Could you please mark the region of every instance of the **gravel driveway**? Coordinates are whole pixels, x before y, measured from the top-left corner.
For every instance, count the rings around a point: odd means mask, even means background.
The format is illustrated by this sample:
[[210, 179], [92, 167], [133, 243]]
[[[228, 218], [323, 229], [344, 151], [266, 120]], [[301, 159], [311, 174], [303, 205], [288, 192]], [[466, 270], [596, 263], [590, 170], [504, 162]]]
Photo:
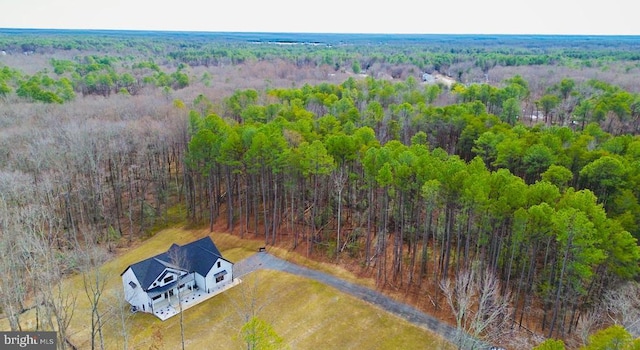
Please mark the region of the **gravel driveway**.
[[456, 329], [421, 311], [412, 306], [396, 301], [379, 292], [366, 287], [354, 284], [331, 275], [294, 264], [278, 258], [266, 252], [259, 252], [248, 258], [234, 264], [234, 276], [239, 277], [260, 269], [268, 269], [286, 272], [312, 279], [336, 288], [343, 292], [350, 294], [405, 319], [414, 324], [432, 331], [444, 337], [453, 343], [456, 343]]

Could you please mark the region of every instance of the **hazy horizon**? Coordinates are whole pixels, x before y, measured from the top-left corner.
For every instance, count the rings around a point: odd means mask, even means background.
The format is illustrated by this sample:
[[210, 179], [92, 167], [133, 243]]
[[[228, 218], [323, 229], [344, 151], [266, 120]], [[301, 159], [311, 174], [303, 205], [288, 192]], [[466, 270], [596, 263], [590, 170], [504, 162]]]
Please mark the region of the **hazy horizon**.
[[326, 0], [319, 4], [306, 4], [289, 0], [229, 2], [215, 3], [203, 0], [184, 0], [179, 3], [160, 3], [149, 0], [100, 2], [93, 0], [20, 0], [0, 0], [0, 27], [20, 29], [121, 30], [211, 32], [280, 33], [402, 34], [558, 35], [640, 35], [640, 27], [636, 23], [635, 13], [624, 0], [611, 0], [606, 3], [592, 1], [560, 0], [519, 1], [495, 0], [478, 1], [462, 0], [453, 4], [444, 2], [424, 4], [405, 0], [396, 0], [392, 3], [372, 3], [361, 1]]
[[0, 27], [0, 31], [17, 31], [62, 32], [97, 32], [152, 33], [167, 33], [186, 34], [190, 33], [199, 34], [228, 34], [249, 35], [253, 34], [258, 35], [296, 35], [319, 36], [387, 36], [410, 37], [427, 37], [431, 36], [436, 37], [440, 36], [445, 37], [531, 37], [640, 37], [640, 34], [551, 34], [529, 33], [402, 33], [348, 32], [303, 32], [281, 31], [247, 31], [213, 30], [209, 31], [203, 30], [186, 30], [164, 29], [121, 29], [99, 28], [67, 28], [5, 27]]

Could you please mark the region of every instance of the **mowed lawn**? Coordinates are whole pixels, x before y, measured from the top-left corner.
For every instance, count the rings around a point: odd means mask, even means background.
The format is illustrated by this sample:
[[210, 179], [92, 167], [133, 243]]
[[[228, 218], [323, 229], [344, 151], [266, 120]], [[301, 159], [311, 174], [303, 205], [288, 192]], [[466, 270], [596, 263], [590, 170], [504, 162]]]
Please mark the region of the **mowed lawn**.
[[[416, 326], [377, 307], [318, 282], [286, 273], [268, 270], [261, 270], [242, 277], [242, 284], [185, 311], [182, 317], [186, 349], [247, 349], [239, 332], [246, 316], [253, 314], [267, 322], [283, 340], [285, 346], [291, 349], [440, 349], [453, 348], [445, 340], [431, 332]], [[100, 270], [100, 275], [106, 279], [106, 286], [101, 305], [103, 313], [103, 341], [107, 349], [127, 349], [181, 349], [181, 331], [179, 314], [164, 322], [149, 314], [141, 313], [131, 314], [127, 305], [122, 302], [122, 283], [119, 274], [129, 265], [164, 251], [173, 243], [184, 244], [209, 234], [207, 230], [188, 230], [180, 228], [172, 228], [163, 230], [134, 248], [104, 264]], [[77, 298], [75, 312], [68, 332], [71, 342], [80, 349], [91, 349], [91, 313], [90, 304], [85, 292], [82, 276], [76, 276], [64, 282], [64, 289], [75, 293]], [[257, 241], [242, 240], [235, 236], [213, 233], [212, 238], [226, 259], [237, 262], [255, 253], [261, 244]], [[22, 323], [27, 330], [33, 322], [29, 314], [22, 316]], [[6, 319], [0, 325], [1, 330], [7, 328]], [[96, 349], [100, 342], [96, 336]]]

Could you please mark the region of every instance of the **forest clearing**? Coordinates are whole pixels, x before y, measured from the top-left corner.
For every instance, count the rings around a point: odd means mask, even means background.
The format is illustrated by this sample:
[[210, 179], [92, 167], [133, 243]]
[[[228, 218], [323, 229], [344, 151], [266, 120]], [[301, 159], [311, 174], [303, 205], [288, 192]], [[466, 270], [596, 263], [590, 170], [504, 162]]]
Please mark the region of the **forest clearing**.
[[[242, 336], [238, 331], [244, 323], [243, 318], [251, 316], [258, 316], [268, 321], [276, 332], [285, 340], [282, 345], [292, 348], [338, 348], [397, 349], [418, 348], [428, 343], [441, 348], [447, 348], [446, 341], [429, 332], [364, 302], [313, 281], [281, 272], [261, 270], [242, 277], [243, 284], [185, 311], [184, 324], [185, 334], [188, 339], [185, 344], [189, 348], [215, 348], [226, 349], [242, 347], [243, 341]], [[208, 230], [171, 228], [161, 231], [111, 260], [92, 272], [90, 277], [99, 280], [103, 289], [101, 312], [103, 319], [101, 341], [105, 349], [144, 349], [153, 348], [164, 349], [180, 347], [180, 331], [179, 318], [175, 317], [163, 322], [148, 313], [131, 313], [128, 305], [123, 298], [120, 271], [140, 257], [152, 256], [176, 242], [185, 243], [208, 234]], [[80, 295], [76, 295], [74, 316], [69, 326], [68, 340], [76, 349], [91, 348], [91, 303]], [[217, 233], [213, 235], [226, 256], [233, 261], [239, 261], [256, 252], [260, 242], [253, 240], [241, 240], [234, 236]], [[75, 293], [83, 290], [83, 276], [76, 276], [63, 281], [64, 293]], [[35, 308], [28, 307], [32, 310], [22, 315], [21, 320], [23, 329], [32, 329], [35, 322]], [[374, 331], [377, 337], [354, 337], [353, 334]], [[1, 329], [8, 329], [6, 318], [0, 325]], [[353, 317], [361, 318], [362, 322], [353, 323]]]

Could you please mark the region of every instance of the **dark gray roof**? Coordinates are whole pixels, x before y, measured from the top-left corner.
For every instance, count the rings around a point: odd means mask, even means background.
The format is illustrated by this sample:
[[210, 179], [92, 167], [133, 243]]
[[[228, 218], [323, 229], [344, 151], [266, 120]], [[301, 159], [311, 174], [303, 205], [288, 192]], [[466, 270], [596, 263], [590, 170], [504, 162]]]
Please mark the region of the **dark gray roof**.
[[129, 266], [133, 271], [140, 282], [142, 287], [145, 291], [150, 289], [151, 285], [167, 267], [197, 273], [204, 276], [208, 273], [218, 258], [224, 259], [215, 245], [209, 236], [182, 246], [174, 244], [165, 252], [137, 263]]

